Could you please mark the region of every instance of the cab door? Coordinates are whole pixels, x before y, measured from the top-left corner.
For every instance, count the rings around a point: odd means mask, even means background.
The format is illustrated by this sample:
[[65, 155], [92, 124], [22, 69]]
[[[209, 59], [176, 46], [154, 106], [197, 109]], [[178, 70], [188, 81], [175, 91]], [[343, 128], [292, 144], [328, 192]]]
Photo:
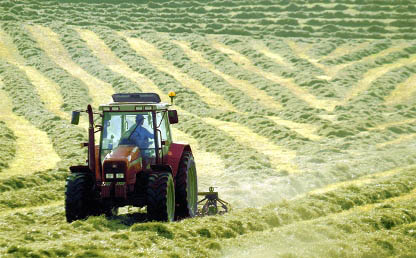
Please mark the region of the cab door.
[[171, 142], [172, 144], [172, 139], [170, 129], [168, 116], [166, 111], [161, 111], [156, 113], [158, 129], [160, 133], [158, 138], [160, 149], [160, 157], [162, 157], [164, 162], [166, 162], [167, 156], [169, 149]]

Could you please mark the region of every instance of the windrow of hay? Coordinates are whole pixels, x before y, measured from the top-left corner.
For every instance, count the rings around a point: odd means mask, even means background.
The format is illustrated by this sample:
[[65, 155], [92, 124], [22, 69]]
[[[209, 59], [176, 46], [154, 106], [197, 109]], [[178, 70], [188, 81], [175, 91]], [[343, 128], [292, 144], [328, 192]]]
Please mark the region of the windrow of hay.
[[287, 171], [287, 173], [300, 173], [293, 161], [296, 156], [296, 151], [288, 150], [281, 146], [274, 145], [267, 139], [255, 133], [248, 128], [235, 123], [222, 121], [209, 118], [202, 119], [207, 123], [212, 125], [232, 136], [237, 141], [241, 144], [248, 146], [255, 149], [259, 152], [264, 154], [272, 162], [273, 168], [277, 171]]
[[385, 101], [387, 105], [392, 105], [397, 104], [408, 101], [415, 97], [416, 89], [416, 75], [412, 75], [405, 81], [397, 85], [396, 85], [395, 89], [391, 92], [389, 96], [385, 97]]
[[0, 29], [0, 56], [8, 62], [16, 65], [19, 69], [24, 71], [34, 86], [42, 101], [45, 105], [47, 109], [53, 112], [62, 118], [69, 119], [69, 115], [61, 110], [61, 108], [63, 105], [63, 100], [61, 95], [59, 91], [59, 86], [53, 81], [45, 76], [37, 70], [30, 66], [25, 65], [25, 61], [18, 51], [16, 47], [8, 35], [4, 31]]
[[[13, 159], [9, 162], [9, 166], [0, 173], [0, 178], [3, 178], [18, 175], [27, 174], [31, 174], [37, 171], [41, 171], [54, 168], [60, 160], [60, 158], [52, 147], [51, 141], [46, 133], [40, 130], [31, 124], [21, 116], [17, 116], [13, 111], [13, 105], [4, 89], [0, 89], [0, 99], [1, 97], [0, 107], [2, 111], [0, 114], [0, 120], [6, 123], [6, 125], [13, 133], [15, 137], [15, 154]], [[5, 87], [0, 80], [0, 88], [4, 88]], [[7, 87], [15, 87], [19, 85], [7, 85]]]
[[72, 59], [75, 62], [87, 72], [102, 81], [111, 85], [114, 91], [118, 93], [123, 92], [123, 93], [130, 92], [140, 92], [140, 89], [137, 84], [128, 78], [117, 72], [115, 72], [102, 62], [94, 53], [95, 46], [87, 45], [75, 28], [59, 25], [50, 28], [59, 35], [59, 40], [65, 48]]
[[143, 75], [137, 72], [132, 70], [129, 66], [113, 53], [109, 47], [97, 34], [92, 31], [78, 28], [76, 29], [80, 36], [85, 42], [94, 55], [98, 57], [101, 63], [102, 63], [115, 72], [120, 74], [129, 79], [137, 84], [140, 89], [144, 92], [153, 92], [158, 94], [164, 102], [168, 102], [168, 97], [149, 79]]
[[78, 78], [88, 86], [90, 94], [93, 100], [91, 104], [97, 109], [100, 104], [109, 102], [114, 91], [110, 85], [92, 76], [74, 62], [69, 54], [60, 42], [59, 35], [54, 32], [49, 28], [40, 26], [28, 26], [28, 28], [40, 46], [55, 63], [64, 69], [74, 77]]
[[189, 43], [182, 41], [174, 41], [174, 43], [181, 47], [192, 62], [196, 63], [201, 66], [206, 68], [221, 77], [231, 85], [241, 90], [243, 93], [260, 102], [260, 104], [269, 109], [273, 109], [278, 110], [283, 107], [274, 99], [265, 92], [260, 90], [246, 81], [238, 79], [232, 76], [226, 74], [216, 69], [215, 65], [210, 62], [203, 57], [202, 53], [197, 51], [193, 50], [189, 47]]
[[235, 62], [239, 64], [246, 69], [254, 72], [264, 77], [269, 80], [282, 85], [288, 88], [295, 95], [299, 98], [308, 103], [314, 108], [323, 109], [331, 111], [335, 108], [336, 102], [334, 101], [318, 99], [313, 95], [306, 90], [302, 88], [297, 85], [290, 79], [284, 78], [272, 73], [264, 71], [260, 69], [253, 65], [251, 61], [239, 53], [231, 49], [225, 45], [217, 41], [213, 41], [212, 44], [213, 47], [229, 55], [231, 59]]
[[47, 77], [58, 84], [60, 88], [60, 92], [64, 103], [62, 107], [66, 112], [79, 109], [84, 109], [88, 103], [91, 103], [91, 99], [89, 96], [87, 86], [80, 80], [72, 76], [65, 70], [56, 65], [40, 47], [32, 37], [30, 32], [22, 24], [16, 23], [4, 23], [0, 25], [9, 35], [13, 40], [14, 45], [16, 46], [20, 54], [24, 59], [27, 65], [35, 67], [39, 71]]
[[0, 173], [4, 170], [9, 168], [11, 163], [15, 157], [16, 153], [16, 137], [12, 130], [8, 128], [5, 122], [0, 120], [0, 142], [2, 143], [0, 146]]
[[[235, 107], [234, 107], [229, 103], [225, 101], [223, 97], [217, 94], [202, 84], [198, 81], [192, 78], [178, 69], [171, 63], [163, 57], [163, 53], [151, 44], [139, 38], [125, 37], [133, 49], [136, 50], [139, 55], [143, 56], [154, 66], [161, 71], [169, 74], [172, 76], [185, 87], [187, 87], [196, 93], [210, 105], [224, 111], [236, 111]], [[222, 102], [221, 106], [217, 105]]]
[[345, 103], [349, 101], [368, 89], [373, 81], [389, 71], [403, 66], [415, 64], [416, 62], [416, 54], [408, 57], [397, 60], [396, 59], [394, 63], [384, 64], [380, 66], [373, 69], [368, 70], [363, 76], [363, 78], [359, 81], [357, 83], [351, 90], [344, 98], [343, 103]]
[[[115, 248], [119, 248], [118, 255], [145, 255], [177, 252], [179, 256], [189, 257], [197, 255], [217, 256], [229, 249], [229, 244], [235, 245], [250, 240], [247, 244], [255, 242], [252, 238], [264, 234], [273, 234], [282, 231], [291, 237], [286, 240], [295, 243], [321, 240], [322, 235], [329, 239], [337, 239], [338, 235], [368, 233], [386, 229], [393, 230], [402, 225], [408, 225], [415, 221], [414, 202], [407, 199], [416, 186], [413, 168], [360, 187], [351, 186], [334, 190], [326, 193], [306, 196], [290, 201], [281, 201], [259, 209], [252, 208], [234, 211], [226, 215], [184, 220], [176, 223], [133, 223], [134, 218], [127, 215], [118, 216], [110, 220], [103, 217], [91, 217], [84, 221], [78, 221], [71, 224], [65, 224], [62, 208], [54, 206], [33, 208], [2, 216], [0, 225], [1, 232], [8, 232], [8, 238], [12, 237], [14, 242], [7, 241], [4, 235], [0, 236], [0, 242], [10, 254], [27, 253], [37, 254], [43, 252], [54, 253], [64, 249], [73, 255], [84, 254], [88, 251], [97, 251], [99, 245], [100, 254], [104, 256], [111, 255]], [[344, 255], [355, 252], [350, 249], [346, 249]], [[314, 232], [318, 232], [321, 237], [317, 238]], [[361, 248], [363, 244], [352, 246]], [[140, 213], [135, 215], [140, 218]], [[319, 241], [322, 245], [326, 242]], [[377, 250], [374, 246], [371, 250]], [[394, 203], [389, 202], [394, 199]]]

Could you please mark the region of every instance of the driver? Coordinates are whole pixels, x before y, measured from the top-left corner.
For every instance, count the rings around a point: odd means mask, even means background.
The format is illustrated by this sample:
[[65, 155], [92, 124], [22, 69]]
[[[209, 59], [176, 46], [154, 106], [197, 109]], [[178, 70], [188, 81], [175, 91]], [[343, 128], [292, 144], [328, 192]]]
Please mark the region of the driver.
[[144, 121], [144, 115], [136, 115], [136, 125], [133, 126], [124, 134], [128, 137], [123, 137], [124, 139], [120, 142], [123, 143], [128, 143], [133, 144], [139, 147], [142, 153], [142, 155], [146, 155], [145, 153], [151, 144], [150, 140], [153, 140], [153, 134], [147, 130], [147, 129], [142, 126]]

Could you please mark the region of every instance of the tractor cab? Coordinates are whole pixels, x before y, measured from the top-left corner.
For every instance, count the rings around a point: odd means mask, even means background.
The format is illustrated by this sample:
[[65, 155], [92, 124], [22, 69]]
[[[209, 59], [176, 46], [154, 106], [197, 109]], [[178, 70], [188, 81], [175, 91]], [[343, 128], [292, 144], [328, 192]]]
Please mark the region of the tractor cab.
[[[99, 110], [102, 111], [103, 117], [101, 126], [102, 130], [100, 139], [99, 156], [99, 160], [100, 164], [104, 164], [120, 154], [125, 153], [129, 150], [134, 153], [138, 153], [137, 157], [140, 159], [141, 169], [150, 169], [150, 165], [165, 164], [167, 160], [167, 156], [172, 141], [170, 125], [178, 122], [177, 112], [174, 110], [168, 110], [169, 104], [160, 102], [160, 98], [157, 94], [149, 93], [134, 93], [130, 94], [117, 94], [113, 95], [113, 102], [105, 105], [100, 105]], [[133, 157], [126, 154], [126, 158]]]

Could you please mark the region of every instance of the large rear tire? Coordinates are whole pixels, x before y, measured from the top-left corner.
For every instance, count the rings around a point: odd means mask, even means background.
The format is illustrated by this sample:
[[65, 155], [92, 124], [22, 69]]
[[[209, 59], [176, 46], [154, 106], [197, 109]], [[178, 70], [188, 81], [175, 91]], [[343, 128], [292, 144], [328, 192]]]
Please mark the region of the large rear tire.
[[74, 173], [69, 175], [66, 182], [65, 202], [65, 206], [66, 216], [67, 222], [72, 222], [80, 219], [84, 219], [93, 213], [93, 208], [96, 206], [93, 202], [94, 197], [93, 190], [93, 181], [90, 175], [83, 173]]
[[162, 221], [173, 221], [175, 212], [175, 191], [173, 179], [171, 173], [161, 172], [150, 173], [148, 180], [147, 193], [147, 214], [149, 220]]
[[181, 219], [190, 217], [194, 217], [197, 213], [198, 190], [197, 183], [197, 174], [194, 160], [191, 152], [187, 151], [183, 153], [176, 178], [176, 208], [175, 219]]

